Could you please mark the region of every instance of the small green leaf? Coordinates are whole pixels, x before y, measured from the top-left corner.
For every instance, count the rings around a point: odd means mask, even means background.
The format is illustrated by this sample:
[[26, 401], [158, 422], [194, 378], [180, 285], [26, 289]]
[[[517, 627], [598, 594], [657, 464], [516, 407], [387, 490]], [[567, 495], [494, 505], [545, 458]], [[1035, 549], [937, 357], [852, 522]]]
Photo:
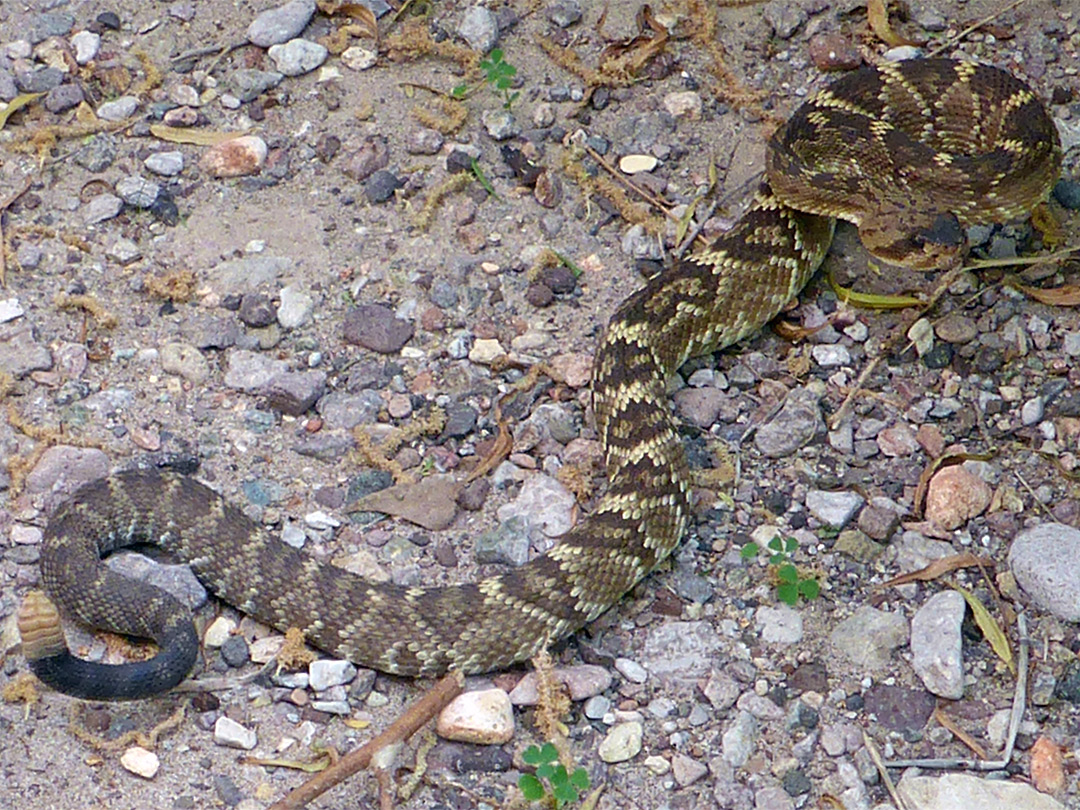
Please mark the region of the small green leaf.
[[503, 49], [496, 48], [489, 52], [489, 55], [491, 62], [496, 63], [502, 62], [504, 54]]
[[570, 777], [570, 783], [574, 785], [579, 791], [584, 791], [589, 787], [590, 783], [589, 777], [587, 771], [583, 768], [579, 766]]
[[452, 97], [456, 99], [464, 99], [468, 90], [468, 86], [465, 82], [452, 88], [451, 93]]
[[781, 539], [777, 536], [775, 536], [768, 542], [768, 548], [772, 550], [777, 552], [781, 552], [783, 548]]
[[779, 580], [784, 583], [795, 584], [799, 581], [798, 572], [795, 566], [790, 564], [785, 564], [778, 567], [776, 573]]
[[558, 751], [554, 744], [546, 742], [540, 750], [541, 761], [555, 763], [558, 759]]
[[781, 584], [777, 589], [777, 596], [779, 600], [791, 606], [796, 606], [798, 599], [798, 590], [796, 585], [789, 583]]
[[564, 803], [578, 800], [578, 791], [571, 784], [562, 784], [554, 787], [552, 793], [557, 800]]
[[536, 765], [545, 761], [540, 748], [534, 745], [530, 745], [522, 754], [522, 758], [525, 763], [531, 765]]
[[757, 556], [760, 550], [756, 543], [751, 541], [744, 546], [743, 547], [740, 553], [742, 559], [747, 560], [752, 559]]
[[804, 579], [799, 582], [798, 591], [806, 600], [812, 600], [818, 597], [820, 590], [820, 585], [816, 579]]
[[530, 774], [522, 774], [519, 779], [518, 784], [519, 788], [527, 800], [532, 801], [537, 801], [545, 797], [546, 791], [542, 783], [534, 776]]
[[779, 565], [785, 562], [786, 558], [787, 559], [785, 555], [779, 553], [770, 555], [769, 560], [770, 564], [774, 565]]
[[798, 549], [799, 545], [798, 541], [793, 537], [788, 537], [786, 540], [786, 550], [788, 554], [794, 553]]
[[543, 763], [536, 768], [536, 776], [541, 779], [554, 780], [554, 776], [556, 772], [556, 767], [551, 763]]

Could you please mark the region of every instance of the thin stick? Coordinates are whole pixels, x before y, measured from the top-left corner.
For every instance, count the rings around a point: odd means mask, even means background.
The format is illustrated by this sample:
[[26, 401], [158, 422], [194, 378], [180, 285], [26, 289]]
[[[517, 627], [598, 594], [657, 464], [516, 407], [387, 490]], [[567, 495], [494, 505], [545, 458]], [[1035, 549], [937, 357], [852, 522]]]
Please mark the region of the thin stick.
[[957, 34], [947, 39], [940, 44], [928, 53], [928, 57], [933, 57], [939, 54], [945, 50], [952, 47], [969, 34], [1007, 12], [1012, 10], [1023, 4], [1027, 0], [1014, 0], [1014, 2], [1004, 8], [995, 11], [986, 17], [969, 26]]
[[298, 810], [325, 792], [359, 771], [367, 768], [373, 757], [381, 750], [404, 741], [423, 726], [463, 690], [464, 677], [459, 670], [446, 675], [418, 700], [407, 708], [403, 715], [384, 731], [322, 772], [316, 775], [282, 799], [271, 806], [268, 810]]
[[962, 769], [978, 771], [994, 771], [1003, 770], [1010, 764], [1018, 731], [1026, 706], [1026, 695], [1028, 672], [1030, 639], [1027, 631], [1026, 616], [1022, 611], [1017, 617], [1017, 625], [1019, 636], [1019, 646], [1016, 684], [1005, 748], [999, 760], [950, 758], [895, 760], [886, 761], [884, 765], [889, 768], [906, 768], [910, 767], [944, 769]]

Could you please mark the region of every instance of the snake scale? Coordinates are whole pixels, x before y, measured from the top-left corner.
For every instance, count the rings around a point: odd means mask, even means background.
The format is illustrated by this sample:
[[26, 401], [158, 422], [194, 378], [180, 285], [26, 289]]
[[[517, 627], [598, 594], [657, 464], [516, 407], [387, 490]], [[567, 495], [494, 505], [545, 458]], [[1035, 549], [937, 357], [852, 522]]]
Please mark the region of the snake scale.
[[28, 594], [19, 613], [24, 652], [34, 673], [56, 689], [88, 699], [137, 698], [167, 689], [183, 679], [197, 658], [198, 642], [189, 611], [164, 591], [123, 578], [102, 565], [101, 556], [134, 542], [154, 543], [188, 563], [205, 586], [224, 601], [278, 628], [300, 627], [310, 643], [332, 655], [390, 673], [417, 677], [456, 668], [469, 673], [506, 668], [578, 629], [612, 606], [676, 547], [691, 518], [688, 474], [675, 422], [666, 403], [665, 381], [687, 358], [726, 347], [760, 329], [800, 292], [828, 251], [836, 216], [855, 223], [869, 252], [889, 262], [930, 269], [956, 265], [964, 247], [965, 225], [1020, 218], [1045, 198], [1062, 165], [1058, 135], [1045, 109], [1028, 86], [1000, 69], [969, 62], [936, 59], [893, 63], [849, 73], [807, 100], [770, 139], [766, 177], [744, 216], [706, 250], [676, 263], [627, 298], [612, 316], [595, 358], [593, 392], [597, 430], [604, 449], [609, 486], [592, 513], [552, 549], [524, 565], [474, 583], [432, 588], [375, 584], [282, 544], [206, 486], [182, 475], [135, 470], [83, 486], [48, 522], [41, 558], [43, 588], [64, 610], [88, 625], [157, 641], [161, 653], [147, 661], [111, 666], [84, 661], [69, 654], [53, 602], [39, 590]]

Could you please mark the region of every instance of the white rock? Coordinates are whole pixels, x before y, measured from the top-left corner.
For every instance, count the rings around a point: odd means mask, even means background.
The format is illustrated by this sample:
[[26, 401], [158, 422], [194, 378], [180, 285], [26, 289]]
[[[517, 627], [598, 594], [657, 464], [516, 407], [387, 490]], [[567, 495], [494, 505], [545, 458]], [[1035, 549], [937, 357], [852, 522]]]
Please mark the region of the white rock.
[[634, 757], [641, 751], [643, 736], [643, 727], [641, 722], [634, 721], [620, 724], [614, 727], [600, 744], [598, 751], [600, 758], [607, 763], [614, 763], [626, 761]]
[[0, 323], [5, 323], [20, 317], [24, 314], [24, 310], [21, 306], [18, 298], [11, 298], [0, 301]]
[[331, 659], [321, 659], [312, 662], [308, 668], [310, 687], [317, 692], [321, 692], [334, 686], [344, 685], [349, 683], [355, 678], [357, 671], [356, 667], [348, 661]]
[[226, 642], [237, 626], [236, 622], [232, 619], [224, 616], [218, 616], [207, 629], [204, 635], [204, 646], [212, 648], [219, 648]]
[[469, 361], [479, 364], [487, 365], [491, 363], [498, 357], [506, 353], [497, 339], [476, 339], [468, 354]]
[[619, 162], [619, 167], [622, 172], [631, 175], [644, 172], [649, 172], [656, 168], [659, 162], [657, 158], [651, 155], [635, 154], [623, 156]]
[[615, 668], [628, 680], [634, 683], [644, 683], [648, 677], [648, 671], [638, 663], [632, 660], [624, 658], [617, 658], [614, 663]]
[[153, 779], [160, 767], [160, 761], [156, 754], [139, 746], [135, 746], [125, 750], [120, 759], [121, 765], [130, 772], [147, 779]]
[[255, 732], [246, 728], [230, 718], [222, 716], [214, 724], [214, 742], [219, 745], [246, 750], [252, 750], [257, 745], [257, 736]]
[[500, 744], [510, 741], [514, 732], [514, 718], [510, 698], [503, 689], [493, 688], [484, 690], [467, 692], [460, 695], [441, 711], [437, 721], [436, 730], [439, 735], [447, 739], [477, 744]]

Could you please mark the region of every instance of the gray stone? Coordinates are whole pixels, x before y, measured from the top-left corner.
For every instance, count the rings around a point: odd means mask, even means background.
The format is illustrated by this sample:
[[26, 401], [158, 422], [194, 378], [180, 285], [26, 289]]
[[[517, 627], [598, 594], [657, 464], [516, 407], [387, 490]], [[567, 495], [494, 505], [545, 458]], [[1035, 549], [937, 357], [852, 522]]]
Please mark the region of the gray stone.
[[1063, 620], [1073, 622], [1080, 621], [1080, 565], [1080, 530], [1060, 524], [1045, 523], [1021, 532], [1014, 540], [1008, 555], [1008, 564], [1018, 583], [1036, 605]]
[[1053, 798], [1024, 783], [999, 779], [990, 779], [967, 774], [951, 773], [938, 776], [917, 776], [918, 771], [913, 769], [906, 772], [897, 786], [898, 793], [910, 806], [925, 810], [1018, 810], [1066, 810], [1065, 806]]
[[92, 225], [115, 218], [123, 208], [123, 200], [119, 197], [108, 193], [104, 193], [91, 198], [83, 207], [82, 213], [84, 225]]
[[786, 645], [798, 643], [803, 637], [803, 623], [802, 614], [786, 605], [775, 607], [760, 607], [755, 614], [755, 626], [759, 631], [763, 640], [768, 643]]
[[139, 105], [139, 101], [137, 97], [133, 96], [123, 96], [116, 99], [104, 102], [98, 107], [97, 112], [98, 117], [104, 120], [111, 121], [122, 121], [134, 115]]
[[284, 77], [282, 73], [271, 71], [266, 71], [254, 69], [239, 69], [230, 74], [228, 82], [236, 96], [244, 103], [253, 101], [266, 91], [278, 85]]
[[758, 428], [754, 436], [755, 446], [765, 455], [770, 458], [780, 458], [790, 455], [814, 438], [817, 433], [825, 431], [825, 425], [820, 412], [818, 395], [805, 388], [798, 388], [789, 392], [782, 407], [773, 419]]
[[360, 424], [369, 424], [375, 422], [379, 412], [385, 405], [380, 395], [374, 390], [366, 389], [357, 394], [335, 391], [326, 394], [317, 403], [317, 410], [330, 426], [350, 430]]
[[509, 110], [499, 108], [484, 110], [481, 115], [482, 122], [488, 134], [493, 140], [501, 141], [518, 136], [521, 130], [514, 116]]
[[115, 572], [131, 579], [149, 584], [164, 590], [190, 609], [196, 610], [206, 603], [208, 596], [207, 592], [188, 565], [162, 563], [138, 553], [126, 551], [111, 555], [105, 561], [106, 566]]
[[148, 171], [161, 176], [172, 177], [180, 174], [184, 167], [184, 154], [177, 150], [171, 150], [153, 153], [142, 162]]
[[55, 67], [43, 67], [38, 69], [16, 70], [15, 75], [15, 82], [20, 91], [24, 93], [46, 93], [55, 88], [60, 86], [63, 81], [65, 74]]
[[298, 76], [311, 72], [323, 64], [328, 56], [327, 48], [317, 43], [297, 38], [282, 44], [277, 44], [270, 47], [268, 53], [278, 72], [286, 76]]
[[812, 490], [807, 493], [806, 500], [806, 505], [809, 512], [822, 523], [834, 529], [840, 529], [844, 528], [864, 502], [863, 497], [854, 492], [843, 491], [833, 492], [818, 490]]
[[953, 700], [962, 699], [964, 689], [961, 627], [966, 608], [966, 601], [960, 593], [954, 590], [946, 590], [932, 596], [912, 617], [910, 644], [912, 655], [912, 666], [928, 691], [941, 697]]
[[162, 345], [159, 355], [163, 369], [168, 373], [177, 375], [193, 383], [202, 383], [210, 376], [210, 369], [209, 362], [196, 347], [186, 343], [176, 342]]
[[617, 658], [614, 663], [616, 670], [620, 672], [626, 679], [633, 683], [645, 683], [648, 678], [648, 671], [635, 661], [625, 658]]
[[350, 661], [330, 659], [320, 659], [309, 664], [308, 670], [310, 687], [317, 692], [322, 692], [334, 686], [348, 685], [353, 680], [357, 673], [357, 668]]
[[497, 528], [483, 533], [477, 538], [475, 546], [475, 555], [477, 563], [495, 563], [519, 566], [527, 562], [530, 545], [528, 520], [521, 516], [514, 516], [502, 521]]
[[228, 369], [225, 374], [224, 383], [227, 387], [254, 393], [264, 388], [275, 376], [288, 372], [288, 366], [285, 361], [273, 359], [255, 352], [239, 349], [233, 349], [226, 354]]
[[521, 520], [530, 530], [535, 528], [550, 538], [558, 537], [566, 533], [573, 527], [576, 498], [561, 482], [543, 473], [538, 473], [526, 479], [517, 498], [513, 501], [500, 507], [497, 511], [498, 518], [505, 524], [516, 519]]
[[732, 766], [738, 768], [744, 766], [754, 751], [760, 734], [758, 722], [752, 715], [744, 711], [739, 711], [731, 725], [724, 732], [721, 739], [722, 753], [723, 760]]
[[676, 683], [696, 680], [710, 673], [712, 662], [724, 645], [711, 623], [704, 621], [677, 621], [662, 624], [650, 629], [640, 656], [641, 662], [655, 679]]
[[293, 0], [285, 5], [262, 12], [249, 25], [246, 33], [249, 41], [256, 46], [264, 48], [291, 40], [300, 34], [314, 15], [316, 8], [315, 0]]
[[366, 304], [351, 309], [345, 316], [343, 327], [345, 341], [385, 354], [397, 353], [414, 334], [415, 328], [413, 323], [397, 318], [390, 308], [382, 305]]
[[481, 5], [474, 5], [464, 12], [456, 33], [466, 41], [470, 48], [482, 54], [488, 53], [498, 43], [498, 24], [495, 14], [487, 8]]
[[152, 207], [157, 199], [161, 189], [158, 184], [137, 176], [129, 176], [123, 178], [115, 184], [115, 190], [125, 203], [137, 208], [146, 209]]
[[314, 308], [314, 302], [311, 296], [301, 290], [296, 284], [285, 286], [280, 292], [280, 303], [277, 313], [277, 320], [283, 329], [296, 329], [308, 323], [312, 316]]
[[276, 374], [262, 387], [262, 392], [267, 398], [268, 404], [272, 409], [291, 416], [299, 416], [313, 407], [326, 388], [327, 374], [319, 369], [310, 371], [288, 372]]
[[77, 84], [62, 84], [50, 90], [44, 100], [44, 106], [50, 112], [57, 114], [64, 112], [77, 106], [85, 99], [82, 90]]
[[0, 370], [17, 379], [21, 379], [31, 372], [47, 370], [53, 366], [52, 355], [48, 348], [37, 341], [32, 324], [20, 320], [0, 326]]
[[830, 635], [830, 644], [858, 666], [873, 670], [881, 669], [892, 665], [891, 652], [908, 642], [909, 635], [908, 623], [901, 615], [881, 611], [869, 606], [863, 606], [852, 616], [839, 624]]

